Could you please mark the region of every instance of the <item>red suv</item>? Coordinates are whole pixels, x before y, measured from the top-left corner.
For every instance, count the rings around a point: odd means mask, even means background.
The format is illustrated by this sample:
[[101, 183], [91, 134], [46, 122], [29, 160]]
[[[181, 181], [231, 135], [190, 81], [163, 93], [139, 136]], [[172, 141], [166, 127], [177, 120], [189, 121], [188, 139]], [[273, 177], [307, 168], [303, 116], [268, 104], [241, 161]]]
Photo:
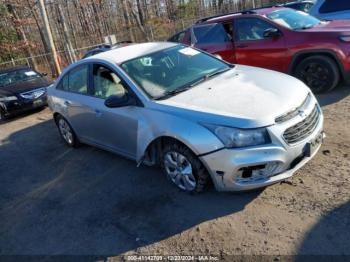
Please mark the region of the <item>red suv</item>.
[[341, 80], [350, 80], [350, 21], [322, 21], [303, 12], [281, 7], [272, 7], [253, 10], [201, 19], [190, 28], [171, 37], [168, 41], [179, 42], [193, 46], [213, 54], [231, 63], [243, 64], [271, 69], [290, 74], [302, 80], [316, 93], [328, 91], [336, 87]]

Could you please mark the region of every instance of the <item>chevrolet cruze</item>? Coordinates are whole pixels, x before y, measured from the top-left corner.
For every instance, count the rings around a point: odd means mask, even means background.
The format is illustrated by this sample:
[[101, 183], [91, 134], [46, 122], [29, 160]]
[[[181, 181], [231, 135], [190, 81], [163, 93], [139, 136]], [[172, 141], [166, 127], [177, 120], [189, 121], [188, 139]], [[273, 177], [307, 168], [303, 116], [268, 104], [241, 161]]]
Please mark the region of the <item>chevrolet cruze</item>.
[[48, 91], [48, 101], [61, 136], [68, 145], [73, 147], [83, 143], [99, 147], [135, 160], [137, 164], [159, 165], [171, 182], [184, 191], [193, 192], [202, 191], [211, 180], [218, 191], [236, 191], [249, 190], [266, 186], [287, 179], [315, 155], [323, 142], [323, 116], [319, 105], [308, 87], [300, 81], [290, 76], [280, 73], [253, 67], [229, 64], [213, 56], [182, 44], [168, 43], [146, 43], [132, 45], [109, 51], [84, 59], [68, 67]]

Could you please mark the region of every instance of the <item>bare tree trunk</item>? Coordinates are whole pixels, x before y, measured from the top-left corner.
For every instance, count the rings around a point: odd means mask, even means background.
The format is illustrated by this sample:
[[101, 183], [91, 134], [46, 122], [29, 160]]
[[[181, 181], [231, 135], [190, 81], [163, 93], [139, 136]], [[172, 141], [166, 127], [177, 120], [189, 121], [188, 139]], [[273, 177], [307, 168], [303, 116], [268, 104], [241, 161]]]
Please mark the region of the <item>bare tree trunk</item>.
[[30, 57], [28, 61], [29, 61], [30, 67], [34, 68], [35, 70], [36, 66], [36, 63], [30, 48], [28, 39], [22, 26], [20, 23], [20, 20], [17, 14], [15, 9], [11, 4], [7, 4], [7, 6], [6, 6], [8, 11], [11, 15], [12, 22], [16, 31], [18, 39], [22, 41], [23, 41], [25, 47], [24, 48], [25, 54], [26, 52], [26, 57]]
[[129, 36], [131, 41], [135, 42], [135, 37], [132, 31], [130, 17], [129, 19], [128, 8], [126, 1], [128, 0], [120, 0], [122, 3], [122, 10], [126, 27], [127, 32], [128, 30]]
[[69, 56], [70, 60], [70, 63], [73, 63], [77, 61], [77, 58], [75, 54], [73, 46], [71, 42], [69, 31], [66, 23], [65, 18], [62, 11], [60, 4], [57, 5], [57, 10], [60, 18], [60, 22], [61, 22], [65, 38], [66, 41], [65, 41]]
[[143, 34], [146, 40], [149, 41], [150, 41], [150, 39], [146, 30], [144, 26], [144, 24], [142, 24], [142, 20], [141, 19], [140, 14], [141, 13], [137, 14], [136, 13], [133, 9], [131, 5], [131, 3], [132, 2], [128, 1], [130, 11], [134, 18], [139, 28]]

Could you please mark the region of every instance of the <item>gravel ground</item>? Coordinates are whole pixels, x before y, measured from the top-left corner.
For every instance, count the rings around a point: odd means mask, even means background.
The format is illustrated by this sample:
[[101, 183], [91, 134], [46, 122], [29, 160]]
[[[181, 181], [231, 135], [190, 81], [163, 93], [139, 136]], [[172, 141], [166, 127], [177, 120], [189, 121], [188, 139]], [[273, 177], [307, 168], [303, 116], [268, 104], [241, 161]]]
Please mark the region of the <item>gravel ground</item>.
[[216, 192], [212, 189], [200, 195], [193, 196], [180, 192], [169, 183], [158, 169], [147, 167], [137, 168], [133, 162], [104, 151], [87, 146], [76, 149], [68, 149], [59, 137], [48, 109], [17, 118], [0, 125], [0, 255], [27, 254], [55, 255], [60, 254], [73, 255], [97, 255], [104, 257], [125, 254], [130, 255], [165, 254], [172, 255], [209, 254], [230, 260], [226, 255], [271, 255], [275, 256], [300, 254], [315, 255], [350, 255], [350, 95], [350, 87], [343, 87], [319, 97], [325, 116], [325, 128], [327, 138], [318, 155], [289, 180], [255, 192], [237, 194]]

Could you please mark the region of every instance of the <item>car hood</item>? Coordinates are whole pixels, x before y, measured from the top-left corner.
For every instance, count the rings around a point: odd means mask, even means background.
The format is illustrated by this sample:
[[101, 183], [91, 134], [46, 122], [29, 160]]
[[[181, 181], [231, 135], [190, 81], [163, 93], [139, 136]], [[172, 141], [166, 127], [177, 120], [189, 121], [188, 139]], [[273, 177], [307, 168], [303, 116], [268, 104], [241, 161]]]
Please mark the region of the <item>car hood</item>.
[[348, 20], [333, 20], [325, 23], [321, 24], [309, 29], [303, 31], [312, 32], [350, 32], [350, 21]]
[[174, 114], [185, 114], [186, 117], [192, 117], [198, 121], [204, 121], [212, 123], [237, 127], [248, 128], [267, 126], [275, 123], [275, 118], [301, 105], [310, 91], [302, 82], [290, 76], [277, 72], [249, 66], [237, 65], [231, 70], [207, 81], [187, 91], [165, 100], [155, 102], [159, 105], [166, 107], [166, 112], [171, 112]]
[[39, 88], [48, 86], [53, 83], [43, 77], [41, 77], [28, 81], [20, 82], [12, 85], [2, 86], [0, 86], [0, 95], [15, 95], [20, 93], [25, 92]]

